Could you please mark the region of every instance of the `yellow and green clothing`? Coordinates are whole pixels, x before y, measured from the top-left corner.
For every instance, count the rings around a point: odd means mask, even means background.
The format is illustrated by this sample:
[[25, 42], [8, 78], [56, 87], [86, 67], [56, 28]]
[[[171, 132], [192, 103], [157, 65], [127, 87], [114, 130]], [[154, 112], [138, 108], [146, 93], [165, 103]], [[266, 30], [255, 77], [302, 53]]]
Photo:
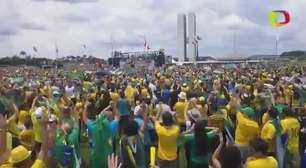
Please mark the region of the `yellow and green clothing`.
[[194, 134], [189, 134], [184, 136], [185, 141], [186, 145], [189, 149], [190, 153], [190, 166], [192, 167], [196, 167], [205, 166], [209, 165], [209, 161], [211, 157], [212, 151], [210, 144], [212, 144], [214, 139], [215, 139], [216, 135], [214, 132], [208, 132], [207, 135], [207, 140], [208, 140], [207, 144], [208, 146], [204, 147], [207, 149], [207, 153], [204, 155], [198, 155], [197, 152], [197, 148], [195, 140]]
[[287, 148], [288, 152], [292, 154], [295, 154], [299, 152], [299, 140], [300, 124], [299, 122], [296, 118], [292, 117], [288, 117], [282, 120], [281, 121], [281, 125], [284, 131], [284, 132], [288, 133], [288, 137]]
[[155, 125], [156, 132], [158, 136], [158, 153], [157, 155], [159, 159], [163, 160], [167, 160], [169, 161], [177, 159], [177, 145], [176, 141], [178, 136], [179, 136], [179, 129], [177, 126], [167, 127], [163, 126], [158, 122], [156, 122]]
[[245, 116], [240, 112], [238, 112], [237, 115], [237, 123], [235, 135], [235, 144], [246, 146], [248, 146], [249, 142], [257, 136], [259, 135], [259, 127], [258, 123], [250, 119]]
[[278, 168], [278, 164], [276, 159], [270, 156], [271, 157], [257, 158], [253, 160], [248, 161], [246, 164], [246, 168]]
[[268, 152], [272, 153], [276, 152], [275, 149], [276, 145], [275, 147], [275, 139], [276, 131], [275, 127], [271, 121], [267, 121], [269, 122], [265, 123], [261, 131], [261, 138], [267, 142], [269, 147], [268, 148]]
[[176, 113], [176, 117], [179, 125], [184, 125], [185, 123], [185, 115], [184, 115], [186, 108], [188, 104], [187, 102], [180, 102], [180, 101], [176, 103], [174, 107]]

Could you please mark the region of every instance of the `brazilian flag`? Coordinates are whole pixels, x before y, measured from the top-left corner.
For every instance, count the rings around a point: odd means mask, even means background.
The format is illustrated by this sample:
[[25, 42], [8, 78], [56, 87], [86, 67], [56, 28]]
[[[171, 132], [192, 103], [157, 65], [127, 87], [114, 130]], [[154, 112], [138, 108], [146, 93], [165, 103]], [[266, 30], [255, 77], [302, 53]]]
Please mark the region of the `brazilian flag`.
[[107, 158], [112, 152], [112, 137], [110, 124], [106, 116], [102, 115], [95, 121], [94, 121], [92, 129], [92, 139], [93, 145], [91, 153], [90, 162], [91, 168], [105, 168], [108, 166], [107, 163]]
[[287, 138], [288, 140], [288, 135], [286, 134], [282, 135], [281, 130], [282, 129], [281, 126], [279, 119], [277, 118], [272, 121], [272, 123], [274, 126], [276, 130], [275, 138], [276, 142], [276, 156], [279, 166], [279, 168], [284, 168], [284, 164], [286, 148]]
[[185, 148], [185, 141], [184, 136], [181, 136], [177, 138], [178, 154], [178, 156], [179, 168], [187, 168], [187, 160]]
[[9, 101], [6, 97], [2, 96], [0, 96], [0, 113], [4, 113], [5, 116], [8, 111]]
[[59, 164], [62, 166], [69, 168], [77, 168], [78, 163], [79, 151], [79, 135], [80, 131], [79, 128], [74, 128], [69, 135], [64, 135], [63, 131], [61, 129], [57, 129], [56, 133], [56, 137], [55, 144], [51, 150], [52, 156], [57, 162]]
[[74, 80], [74, 79], [79, 80], [83, 80], [84, 78], [83, 74], [82, 73], [74, 72], [66, 72], [68, 71], [64, 72], [64, 75], [66, 78]]

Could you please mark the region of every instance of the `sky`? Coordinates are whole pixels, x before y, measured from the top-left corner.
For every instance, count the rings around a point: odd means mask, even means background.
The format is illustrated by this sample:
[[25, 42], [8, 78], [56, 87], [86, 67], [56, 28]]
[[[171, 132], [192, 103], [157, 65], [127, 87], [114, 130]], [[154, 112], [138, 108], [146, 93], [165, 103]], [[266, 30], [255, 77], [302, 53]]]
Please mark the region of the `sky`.
[[[152, 50], [165, 49], [167, 55], [176, 55], [176, 40], [177, 14], [195, 12], [197, 25], [197, 33], [202, 39], [199, 43], [199, 55], [204, 56], [225, 57], [233, 55], [233, 39], [236, 38], [236, 52], [242, 55], [265, 54], [276, 54], [275, 43], [277, 36], [279, 40], [278, 45], [279, 52], [298, 49], [305, 50], [306, 46], [306, 0], [268, 0], [262, 1], [252, 0], [128, 0], [6, 0], [0, 0], [0, 57], [11, 56], [24, 51], [37, 57], [56, 58], [56, 45], [59, 51], [59, 56], [76, 55], [91, 55], [101, 58], [106, 58], [110, 57], [112, 49], [120, 51], [144, 51], [144, 38]], [[273, 10], [285, 10], [289, 12], [291, 17], [291, 22], [287, 25], [277, 29], [269, 25], [268, 13]], [[36, 54], [33, 50], [34, 45], [38, 49]]]

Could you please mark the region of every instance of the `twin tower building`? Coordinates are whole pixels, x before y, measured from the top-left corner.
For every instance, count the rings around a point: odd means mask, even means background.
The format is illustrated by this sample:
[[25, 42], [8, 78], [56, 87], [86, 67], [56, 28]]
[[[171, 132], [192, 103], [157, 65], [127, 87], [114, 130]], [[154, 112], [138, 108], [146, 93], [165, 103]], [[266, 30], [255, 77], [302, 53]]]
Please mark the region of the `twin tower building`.
[[196, 33], [196, 17], [194, 13], [189, 13], [187, 23], [188, 21], [188, 28], [186, 25], [186, 15], [184, 14], [178, 14], [177, 19], [177, 58], [178, 56], [180, 62], [185, 61], [197, 61], [198, 55], [198, 40], [200, 40]]

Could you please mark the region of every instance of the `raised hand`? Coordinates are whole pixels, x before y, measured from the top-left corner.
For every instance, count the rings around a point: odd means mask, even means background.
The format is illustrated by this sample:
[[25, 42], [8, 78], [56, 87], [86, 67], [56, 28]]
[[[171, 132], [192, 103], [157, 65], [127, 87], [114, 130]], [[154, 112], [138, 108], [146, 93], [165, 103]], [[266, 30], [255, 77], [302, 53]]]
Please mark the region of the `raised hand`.
[[6, 131], [7, 125], [7, 116], [5, 116], [1, 114], [0, 115], [0, 128], [2, 131]]
[[122, 164], [120, 163], [119, 165], [118, 161], [118, 157], [113, 154], [111, 155], [109, 155], [108, 158], [108, 168], [121, 168]]

